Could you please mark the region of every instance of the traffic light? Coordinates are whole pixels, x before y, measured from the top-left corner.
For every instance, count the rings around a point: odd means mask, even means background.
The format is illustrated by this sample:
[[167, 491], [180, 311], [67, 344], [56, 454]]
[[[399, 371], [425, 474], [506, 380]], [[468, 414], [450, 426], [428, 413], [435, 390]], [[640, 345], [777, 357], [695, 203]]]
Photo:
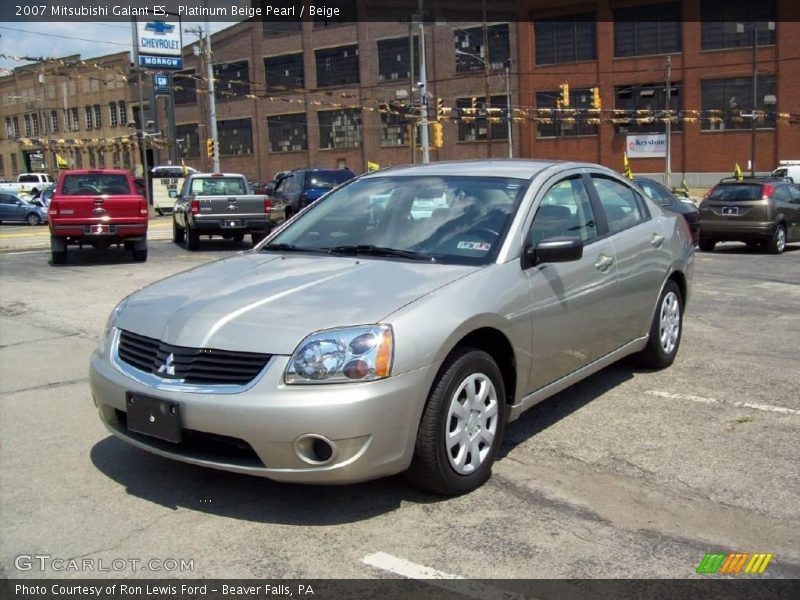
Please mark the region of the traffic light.
[[592, 109], [597, 110], [602, 110], [602, 104], [599, 87], [591, 87], [592, 95]]
[[567, 108], [570, 106], [569, 87], [569, 83], [565, 82], [560, 85], [561, 93], [561, 103], [563, 107]]
[[213, 159], [217, 155], [218, 151], [218, 143], [214, 140], [209, 138], [206, 142], [207, 157]]
[[436, 122], [432, 124], [432, 146], [435, 148], [441, 148], [443, 145], [443, 127], [442, 123]]

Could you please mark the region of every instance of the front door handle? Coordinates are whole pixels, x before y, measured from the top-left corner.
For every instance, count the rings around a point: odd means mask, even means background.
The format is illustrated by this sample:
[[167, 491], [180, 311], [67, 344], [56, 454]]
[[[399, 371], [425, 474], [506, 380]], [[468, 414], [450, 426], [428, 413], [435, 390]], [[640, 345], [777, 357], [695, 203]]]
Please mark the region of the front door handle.
[[614, 258], [603, 254], [601, 254], [596, 262], [594, 266], [599, 270], [603, 272], [607, 271], [611, 266], [614, 262]]
[[663, 244], [664, 240], [664, 236], [656, 233], [653, 233], [652, 237], [651, 238], [651, 243], [654, 247], [658, 248], [659, 247]]

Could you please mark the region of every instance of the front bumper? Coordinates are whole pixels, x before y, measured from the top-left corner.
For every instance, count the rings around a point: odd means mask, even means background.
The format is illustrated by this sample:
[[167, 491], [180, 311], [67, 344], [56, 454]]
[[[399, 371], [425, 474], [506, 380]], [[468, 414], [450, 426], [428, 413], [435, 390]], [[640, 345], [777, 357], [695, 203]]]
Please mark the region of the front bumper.
[[[111, 362], [108, 348], [103, 353], [95, 352], [91, 356], [90, 383], [93, 397], [103, 423], [117, 437], [135, 446], [165, 457], [193, 464], [270, 478], [277, 481], [332, 484], [352, 483], [387, 476], [405, 470], [411, 462], [420, 416], [436, 369], [435, 365], [378, 381], [352, 384], [286, 385], [282, 380], [288, 356], [274, 356], [251, 387], [240, 393], [201, 393], [155, 388], [129, 377]], [[240, 453], [217, 452], [213, 443], [175, 444], [130, 431], [126, 428], [126, 396], [128, 392], [179, 402], [184, 436], [192, 440], [240, 442]], [[323, 464], [309, 464], [296, 452], [298, 438], [308, 434], [322, 436], [334, 444], [333, 456]]]

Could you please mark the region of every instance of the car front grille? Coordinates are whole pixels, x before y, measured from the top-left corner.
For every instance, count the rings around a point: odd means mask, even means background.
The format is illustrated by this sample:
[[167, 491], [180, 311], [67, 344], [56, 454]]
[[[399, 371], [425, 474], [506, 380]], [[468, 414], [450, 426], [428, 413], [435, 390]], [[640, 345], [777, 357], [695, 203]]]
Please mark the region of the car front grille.
[[264, 368], [272, 355], [204, 348], [195, 348], [176, 346], [121, 329], [118, 347], [118, 355], [120, 360], [137, 369], [163, 378], [180, 380], [186, 383], [203, 384], [246, 385], [251, 382]]

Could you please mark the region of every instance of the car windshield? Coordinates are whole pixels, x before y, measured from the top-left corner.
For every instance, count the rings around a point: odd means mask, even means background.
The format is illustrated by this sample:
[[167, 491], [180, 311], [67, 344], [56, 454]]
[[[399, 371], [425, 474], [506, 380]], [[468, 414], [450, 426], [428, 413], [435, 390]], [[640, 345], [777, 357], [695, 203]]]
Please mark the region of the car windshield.
[[306, 187], [318, 189], [331, 189], [353, 178], [353, 174], [349, 171], [343, 170], [333, 170], [329, 171], [308, 171]]
[[206, 178], [195, 178], [192, 182], [191, 189], [191, 193], [195, 195], [242, 195], [247, 193], [244, 180], [240, 177], [210, 177]]
[[762, 197], [762, 186], [759, 184], [737, 184], [733, 185], [718, 185], [711, 193], [707, 199], [714, 201], [730, 202], [735, 201], [745, 201], [760, 200]]
[[76, 175], [65, 175], [61, 194], [66, 195], [127, 195], [131, 194], [128, 178], [122, 174], [74, 174]]
[[385, 176], [358, 180], [336, 191], [309, 209], [277, 236], [264, 250], [305, 250], [314, 249], [335, 254], [358, 254], [428, 259], [432, 261], [462, 264], [486, 264], [495, 258], [527, 185], [527, 180], [495, 177], [433, 176]]

